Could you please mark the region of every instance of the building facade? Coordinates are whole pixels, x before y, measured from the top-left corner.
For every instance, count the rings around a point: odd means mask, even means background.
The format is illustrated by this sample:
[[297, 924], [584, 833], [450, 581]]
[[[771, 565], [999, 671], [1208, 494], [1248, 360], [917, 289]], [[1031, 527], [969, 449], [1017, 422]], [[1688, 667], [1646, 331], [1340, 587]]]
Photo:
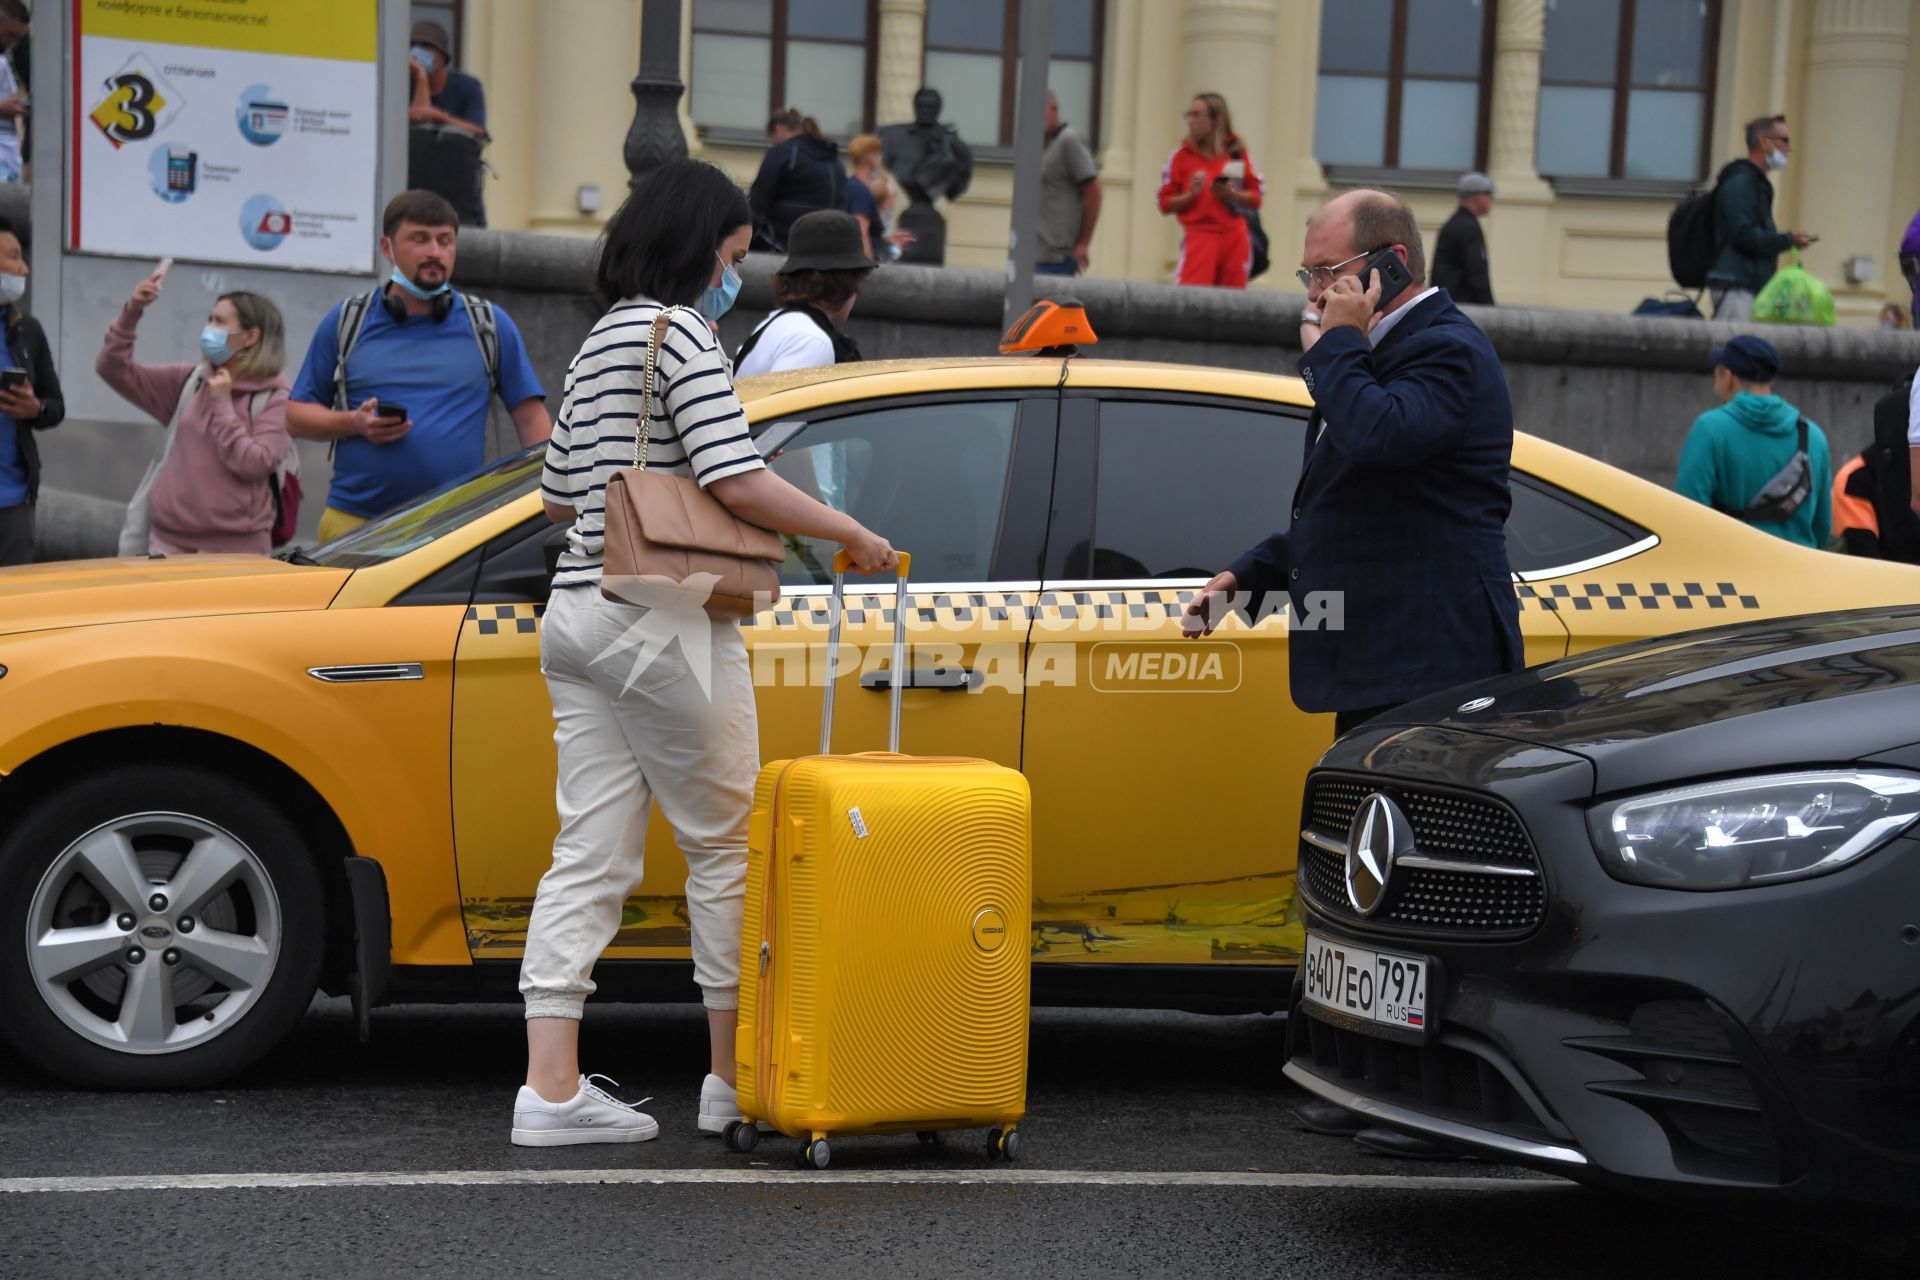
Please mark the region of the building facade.
[[[1775, 176], [1777, 222], [1818, 233], [1803, 262], [1832, 287], [1844, 324], [1871, 324], [1884, 301], [1908, 299], [1895, 252], [1920, 196], [1920, 139], [1920, 0], [1057, 0], [1049, 78], [1065, 116], [1094, 146], [1107, 199], [1090, 255], [1093, 274], [1140, 280], [1171, 280], [1179, 228], [1157, 210], [1156, 193], [1191, 94], [1221, 92], [1263, 178], [1275, 269], [1253, 287], [1291, 290], [1300, 224], [1330, 194], [1355, 185], [1387, 185], [1409, 199], [1431, 239], [1454, 206], [1453, 181], [1463, 169], [1484, 168], [1499, 187], [1487, 228], [1496, 297], [1503, 303], [1624, 310], [1669, 288], [1664, 231], [1674, 203], [1745, 149], [1741, 129], [1751, 117], [1784, 113], [1793, 139], [1791, 164]], [[769, 111], [795, 104], [838, 139], [911, 117], [911, 96], [924, 83], [942, 90], [947, 120], [976, 151], [973, 189], [948, 209], [950, 264], [994, 269], [1005, 261], [1011, 204], [1019, 0], [682, 0], [682, 123], [690, 150], [749, 183], [759, 163]], [[486, 83], [492, 136], [487, 202], [493, 227], [592, 235], [626, 191], [621, 146], [634, 110], [629, 84], [638, 66], [642, 0], [433, 0], [415, 7], [453, 25], [463, 66]]]

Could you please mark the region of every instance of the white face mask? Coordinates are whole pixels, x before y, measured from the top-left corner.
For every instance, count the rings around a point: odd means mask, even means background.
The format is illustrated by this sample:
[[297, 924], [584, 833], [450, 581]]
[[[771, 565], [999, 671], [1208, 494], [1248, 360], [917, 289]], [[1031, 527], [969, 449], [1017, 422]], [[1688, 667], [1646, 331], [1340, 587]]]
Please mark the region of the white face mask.
[[9, 305], [16, 303], [24, 296], [27, 284], [27, 276], [10, 274], [0, 274], [0, 304]]
[[1782, 170], [1787, 166], [1789, 157], [1785, 152], [1778, 149], [1770, 149], [1766, 156], [1766, 163], [1769, 170], [1776, 171]]

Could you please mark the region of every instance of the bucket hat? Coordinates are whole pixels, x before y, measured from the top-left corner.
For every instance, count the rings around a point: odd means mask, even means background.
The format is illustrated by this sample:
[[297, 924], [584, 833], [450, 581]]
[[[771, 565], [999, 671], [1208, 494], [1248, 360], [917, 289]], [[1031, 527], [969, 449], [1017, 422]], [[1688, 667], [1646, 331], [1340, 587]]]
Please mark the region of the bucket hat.
[[831, 210], [816, 210], [793, 221], [787, 237], [788, 257], [776, 274], [786, 274], [802, 270], [829, 270], [872, 269], [876, 264], [866, 251], [858, 220], [852, 214]]

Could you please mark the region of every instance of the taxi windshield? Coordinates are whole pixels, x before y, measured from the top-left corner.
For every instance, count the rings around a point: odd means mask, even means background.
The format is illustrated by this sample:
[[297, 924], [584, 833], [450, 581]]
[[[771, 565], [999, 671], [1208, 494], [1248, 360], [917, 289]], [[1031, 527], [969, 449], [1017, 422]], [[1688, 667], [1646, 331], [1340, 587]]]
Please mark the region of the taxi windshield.
[[390, 513], [383, 515], [305, 553], [302, 562], [353, 569], [381, 564], [423, 547], [473, 520], [536, 490], [546, 446], [541, 444], [499, 460], [439, 488]]

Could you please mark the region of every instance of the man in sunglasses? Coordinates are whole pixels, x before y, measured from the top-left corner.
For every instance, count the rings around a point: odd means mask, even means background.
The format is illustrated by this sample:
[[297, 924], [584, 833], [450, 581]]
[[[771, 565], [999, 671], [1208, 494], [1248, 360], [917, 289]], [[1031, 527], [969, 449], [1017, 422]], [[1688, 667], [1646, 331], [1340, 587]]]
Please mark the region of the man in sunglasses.
[[[1342, 194], [1309, 220], [1300, 273], [1319, 335], [1301, 359], [1301, 372], [1317, 402], [1307, 426], [1305, 460], [1290, 506], [1292, 523], [1240, 557], [1186, 608], [1185, 630], [1207, 633], [1231, 603], [1258, 618], [1267, 593], [1285, 590], [1290, 600], [1289, 653], [1291, 697], [1302, 710], [1333, 713], [1336, 736], [1409, 701], [1465, 682], [1519, 669], [1523, 653], [1504, 533], [1508, 513], [1512, 412], [1507, 383], [1491, 343], [1441, 289], [1426, 287], [1421, 236], [1411, 209], [1387, 192], [1363, 189]], [[1298, 1110], [1303, 1124], [1323, 1132], [1354, 1135], [1370, 1148], [1410, 1157], [1451, 1154], [1423, 1140], [1365, 1126], [1357, 1115], [1317, 1101]]]

